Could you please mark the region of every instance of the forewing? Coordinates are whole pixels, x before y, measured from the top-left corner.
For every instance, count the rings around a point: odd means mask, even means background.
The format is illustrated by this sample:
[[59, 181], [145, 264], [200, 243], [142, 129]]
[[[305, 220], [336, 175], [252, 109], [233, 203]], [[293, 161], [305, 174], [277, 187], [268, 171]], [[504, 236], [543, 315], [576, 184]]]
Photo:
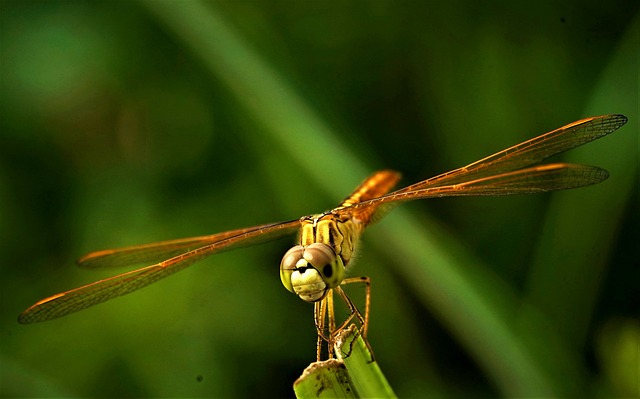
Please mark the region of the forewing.
[[192, 250], [156, 264], [99, 281], [68, 291], [55, 295], [38, 302], [23, 312], [18, 319], [19, 323], [26, 324], [48, 320], [63, 316], [129, 293], [139, 289], [177, 272], [210, 255], [228, 250], [272, 240], [295, 233], [299, 228], [300, 224], [299, 219], [287, 222], [260, 226], [255, 228], [238, 230], [243, 231], [241, 234], [229, 237], [223, 233], [219, 236], [224, 238]]
[[[200, 247], [219, 242], [235, 237], [240, 237], [248, 233], [259, 230], [268, 230], [279, 231], [273, 227], [279, 225], [274, 223], [228, 231], [212, 235], [165, 241], [148, 244], [92, 252], [80, 258], [77, 262], [80, 267], [84, 268], [95, 269], [141, 265], [148, 265], [166, 260]], [[253, 243], [250, 242], [244, 245], [249, 245]]]
[[[552, 164], [526, 168], [542, 161], [547, 158], [602, 137], [616, 130], [626, 123], [627, 119], [624, 115], [605, 115], [583, 119], [514, 146], [460, 168], [411, 185], [383, 196], [356, 204], [344, 210], [357, 218], [361, 215], [372, 223], [379, 219], [392, 209], [399, 202], [416, 199], [450, 196], [504, 195], [523, 194], [573, 188], [594, 184], [606, 179], [608, 173], [602, 169], [589, 166], [565, 164]], [[371, 209], [376, 209], [372, 215]]]
[[445, 186], [471, 181], [512, 171], [536, 164], [552, 156], [584, 144], [609, 134], [626, 124], [627, 118], [623, 115], [605, 115], [582, 119], [504, 150], [463, 167], [434, 177], [396, 191], [394, 193], [408, 192], [432, 187]]

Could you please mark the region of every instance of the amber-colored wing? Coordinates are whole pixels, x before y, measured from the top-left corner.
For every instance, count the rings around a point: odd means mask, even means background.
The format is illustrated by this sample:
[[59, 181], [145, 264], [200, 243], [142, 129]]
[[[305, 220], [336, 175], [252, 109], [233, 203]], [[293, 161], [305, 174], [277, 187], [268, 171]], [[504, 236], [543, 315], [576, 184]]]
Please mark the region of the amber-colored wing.
[[499, 152], [468, 165], [417, 183], [377, 198], [355, 204], [346, 210], [356, 215], [369, 212], [370, 207], [378, 206], [378, 213], [387, 211], [397, 203], [414, 199], [453, 196], [465, 196], [526, 194], [580, 187], [598, 183], [607, 178], [608, 174], [605, 170], [592, 166], [561, 163], [532, 166], [552, 156], [584, 144], [613, 132], [625, 124], [628, 119], [622, 115], [606, 115], [580, 120]]
[[[221, 243], [230, 238], [233, 245], [225, 246], [224, 250], [234, 249], [243, 246], [258, 244], [258, 236], [264, 240], [277, 239], [279, 236], [272, 236], [276, 232], [282, 232], [276, 228], [291, 222], [285, 223], [267, 224], [228, 231], [211, 235], [164, 241], [141, 245], [92, 252], [80, 258], [77, 262], [78, 266], [83, 268], [96, 269], [142, 265], [147, 265], [163, 261], [173, 257], [198, 248], [215, 243]], [[250, 235], [251, 239], [244, 238], [248, 233], [263, 231], [262, 235]], [[222, 252], [222, 249], [215, 252]]]
[[[340, 208], [352, 209], [353, 205], [376, 198], [383, 196], [389, 192], [399, 180], [401, 176], [400, 173], [389, 170], [384, 170], [375, 172], [362, 182], [333, 212], [340, 212]], [[369, 206], [361, 208], [357, 216], [360, 222], [365, 225], [373, 223], [382, 215], [377, 210], [378, 206], [374, 203]]]
[[294, 234], [300, 227], [299, 220], [285, 222], [235, 230], [213, 235], [170, 241], [112, 250], [100, 251], [89, 254], [78, 260], [81, 266], [96, 268], [116, 266], [127, 266], [164, 259], [158, 263], [96, 282], [43, 299], [27, 309], [17, 318], [20, 323], [25, 324], [49, 320], [69, 314], [139, 289], [177, 272], [210, 255], [236, 248], [261, 243]]

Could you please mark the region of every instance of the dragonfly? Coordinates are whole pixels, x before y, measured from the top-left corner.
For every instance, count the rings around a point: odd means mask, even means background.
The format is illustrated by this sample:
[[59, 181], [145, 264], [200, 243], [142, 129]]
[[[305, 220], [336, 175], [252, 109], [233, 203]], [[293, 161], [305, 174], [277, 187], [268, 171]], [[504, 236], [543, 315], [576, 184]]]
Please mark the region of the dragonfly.
[[[298, 243], [286, 252], [280, 263], [280, 277], [285, 288], [305, 301], [314, 304], [314, 321], [318, 334], [318, 361], [322, 355], [320, 347], [324, 341], [331, 347], [336, 337], [352, 319], [359, 323], [362, 335], [366, 336], [369, 320], [370, 296], [370, 280], [366, 277], [348, 277], [347, 272], [361, 234], [367, 226], [377, 221], [395, 206], [403, 202], [418, 199], [457, 196], [496, 196], [520, 194], [529, 194], [582, 187], [602, 182], [608, 177], [608, 172], [598, 167], [572, 163], [553, 163], [541, 164], [545, 159], [612, 133], [628, 121], [624, 115], [611, 114], [582, 119], [496, 153], [465, 166], [391, 192], [400, 178], [400, 173], [389, 170], [375, 172], [365, 180], [336, 208], [321, 213], [283, 222], [266, 224], [209, 235], [92, 252], [79, 259], [78, 266], [88, 269], [104, 269], [126, 266], [146, 266], [51, 296], [37, 302], [22, 313], [18, 319], [19, 323], [28, 324], [58, 318], [135, 291], [184, 269], [209, 256], [226, 251], [298, 234]], [[353, 283], [363, 283], [366, 288], [364, 312], [360, 312], [341, 287]], [[333, 292], [347, 304], [350, 316], [338, 326], [335, 320]]]

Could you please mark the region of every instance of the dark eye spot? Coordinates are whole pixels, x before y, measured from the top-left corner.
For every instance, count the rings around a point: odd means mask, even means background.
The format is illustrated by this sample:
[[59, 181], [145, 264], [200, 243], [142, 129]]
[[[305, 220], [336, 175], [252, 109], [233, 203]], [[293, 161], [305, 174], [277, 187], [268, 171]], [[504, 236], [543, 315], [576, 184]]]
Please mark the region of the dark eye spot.
[[330, 278], [331, 277], [333, 272], [332, 268], [330, 264], [328, 264], [323, 267], [323, 273], [326, 277]]

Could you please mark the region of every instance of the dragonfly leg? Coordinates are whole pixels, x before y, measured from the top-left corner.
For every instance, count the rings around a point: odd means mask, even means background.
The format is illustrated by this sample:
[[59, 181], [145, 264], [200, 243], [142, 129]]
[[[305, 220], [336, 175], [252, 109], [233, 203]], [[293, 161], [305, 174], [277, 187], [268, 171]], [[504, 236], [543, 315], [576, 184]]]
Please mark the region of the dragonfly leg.
[[333, 292], [329, 291], [323, 299], [314, 303], [314, 321], [318, 335], [317, 344], [317, 360], [322, 361], [322, 348], [325, 342], [327, 346], [327, 358], [329, 359], [333, 358], [333, 349], [334, 337], [331, 331], [335, 330], [335, 316], [333, 304]]
[[354, 318], [357, 318], [361, 325], [364, 323], [364, 319], [359, 311], [353, 302], [340, 287], [336, 287], [335, 289], [348, 307], [350, 313], [346, 320], [341, 323], [339, 327], [335, 328], [331, 331], [331, 335], [334, 336], [344, 329]]
[[319, 324], [319, 319], [325, 318], [321, 315], [322, 311], [322, 301], [314, 302], [314, 323], [318, 332], [317, 343], [317, 361], [320, 361], [321, 357], [321, 350], [323, 341], [320, 333], [321, 327]]
[[[344, 279], [341, 285], [344, 285], [358, 283], [365, 285], [365, 307], [364, 318], [361, 313], [340, 287], [339, 288], [338, 292], [349, 308], [352, 313], [352, 317], [347, 320], [348, 323], [354, 316], [361, 322], [361, 327], [360, 332], [365, 339], [368, 331], [371, 294], [371, 283], [369, 277], [353, 277]], [[342, 327], [338, 329], [340, 330], [346, 326], [346, 321]]]
[[324, 298], [322, 300], [314, 303], [314, 324], [315, 324], [318, 336], [317, 339], [317, 361], [322, 361], [322, 347], [324, 343], [327, 339], [324, 334], [326, 311], [326, 303]]
[[[368, 329], [370, 305], [370, 279], [367, 277], [356, 277], [344, 279], [341, 285], [359, 283], [365, 285], [365, 311], [363, 315], [357, 307], [340, 286], [339, 286], [328, 292], [326, 297], [314, 304], [314, 320], [318, 335], [317, 346], [317, 358], [319, 362], [322, 358], [322, 347], [325, 342], [327, 346], [327, 357], [330, 359], [334, 357], [334, 345], [336, 340], [336, 336], [350, 324], [355, 318], [360, 325], [359, 330], [367, 345], [366, 336]], [[337, 293], [346, 305], [350, 315], [339, 325], [336, 324], [336, 318], [334, 305], [333, 290]]]
[[344, 279], [341, 285], [360, 283], [365, 285], [366, 292], [365, 293], [365, 313], [363, 318], [362, 314], [351, 300], [341, 288], [337, 286], [336, 290], [341, 297], [350, 309], [351, 315], [334, 332], [334, 336], [342, 331], [355, 316], [361, 324], [360, 331], [362, 337], [371, 355], [372, 361], [374, 360], [374, 353], [366, 337], [368, 329], [371, 292], [371, 283], [369, 277], [354, 277], [350, 278]]

